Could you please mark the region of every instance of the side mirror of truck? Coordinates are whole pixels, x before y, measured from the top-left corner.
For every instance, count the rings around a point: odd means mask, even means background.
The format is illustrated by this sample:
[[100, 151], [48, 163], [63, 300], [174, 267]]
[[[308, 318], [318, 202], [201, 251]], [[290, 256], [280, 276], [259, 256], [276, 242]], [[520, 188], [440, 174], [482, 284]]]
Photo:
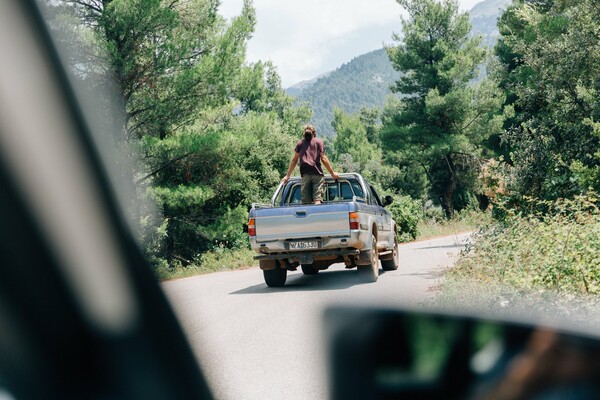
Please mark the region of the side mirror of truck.
[[383, 201], [383, 206], [385, 207], [393, 203], [393, 197], [389, 195], [385, 195]]

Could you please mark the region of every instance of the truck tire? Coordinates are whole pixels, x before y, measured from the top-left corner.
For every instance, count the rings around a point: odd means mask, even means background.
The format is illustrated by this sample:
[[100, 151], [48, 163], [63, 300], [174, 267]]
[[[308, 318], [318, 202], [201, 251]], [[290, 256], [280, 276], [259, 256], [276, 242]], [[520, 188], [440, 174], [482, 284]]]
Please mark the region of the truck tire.
[[276, 269], [268, 270], [263, 270], [264, 279], [267, 286], [272, 287], [279, 287], [284, 286], [286, 281], [287, 275], [287, 270], [279, 267], [274, 268]]
[[398, 250], [398, 244], [396, 238], [395, 240], [394, 247], [392, 253], [392, 258], [390, 259], [382, 259], [381, 262], [382, 267], [384, 271], [388, 271], [397, 270], [398, 266], [399, 266], [398, 255], [399, 251]]
[[379, 274], [379, 260], [378, 255], [377, 242], [376, 237], [372, 234], [372, 243], [370, 252], [371, 258], [370, 256], [371, 262], [367, 265], [359, 265], [357, 269], [360, 281], [365, 283], [369, 283], [376, 282], [378, 278]]
[[317, 275], [319, 271], [318, 269], [313, 266], [309, 264], [302, 264], [301, 267], [302, 271], [304, 275]]

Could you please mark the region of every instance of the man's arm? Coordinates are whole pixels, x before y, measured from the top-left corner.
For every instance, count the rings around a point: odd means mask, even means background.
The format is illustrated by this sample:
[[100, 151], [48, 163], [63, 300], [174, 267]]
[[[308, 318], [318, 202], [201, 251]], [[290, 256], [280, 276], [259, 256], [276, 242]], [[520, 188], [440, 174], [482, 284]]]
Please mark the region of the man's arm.
[[286, 175], [282, 180], [281, 182], [285, 184], [286, 183], [288, 182], [291, 176], [298, 161], [299, 157], [299, 153], [297, 152], [296, 151], [292, 159]]
[[333, 178], [337, 180], [338, 178], [339, 180], [339, 175], [336, 173], [334, 171], [330, 164], [330, 163], [325, 153], [321, 153], [321, 161], [326, 168], [330, 173]]

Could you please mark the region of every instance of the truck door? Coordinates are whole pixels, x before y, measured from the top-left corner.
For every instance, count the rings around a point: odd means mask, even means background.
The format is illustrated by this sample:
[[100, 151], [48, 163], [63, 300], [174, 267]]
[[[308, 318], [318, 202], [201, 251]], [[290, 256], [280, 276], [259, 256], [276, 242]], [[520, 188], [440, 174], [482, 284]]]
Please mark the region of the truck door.
[[383, 206], [378, 194], [373, 186], [369, 185], [372, 196], [371, 196], [373, 203], [374, 210], [377, 217], [377, 223], [379, 231], [384, 231], [387, 236], [391, 230], [391, 216]]

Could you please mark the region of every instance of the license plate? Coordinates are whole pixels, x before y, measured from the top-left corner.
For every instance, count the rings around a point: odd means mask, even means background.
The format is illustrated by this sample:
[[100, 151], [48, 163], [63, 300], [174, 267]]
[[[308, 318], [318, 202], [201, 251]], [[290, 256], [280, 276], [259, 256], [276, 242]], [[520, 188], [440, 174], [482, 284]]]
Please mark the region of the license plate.
[[289, 245], [290, 250], [317, 249], [318, 247], [318, 241], [299, 241], [297, 242], [290, 242]]

